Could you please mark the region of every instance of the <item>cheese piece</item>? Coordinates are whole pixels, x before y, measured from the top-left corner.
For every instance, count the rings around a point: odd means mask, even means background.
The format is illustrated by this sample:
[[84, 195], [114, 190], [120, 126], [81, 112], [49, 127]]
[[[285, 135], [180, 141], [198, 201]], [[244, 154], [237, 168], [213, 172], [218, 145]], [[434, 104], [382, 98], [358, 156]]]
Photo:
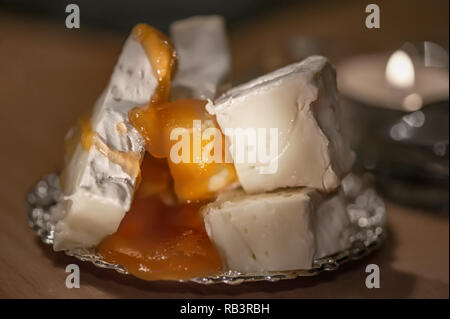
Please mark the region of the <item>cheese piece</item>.
[[79, 142], [65, 169], [64, 194], [61, 217], [55, 226], [54, 239], [54, 249], [59, 250], [94, 246], [106, 236], [115, 232], [126, 211], [130, 208], [140, 164], [144, 151], [144, 141], [128, 120], [128, 111], [137, 106], [148, 102], [157, 86], [157, 81], [153, 74], [147, 55], [140, 43], [130, 36], [127, 40], [107, 87], [96, 103], [90, 122], [94, 142], [88, 149]]
[[[64, 199], [61, 203], [54, 234], [54, 250], [62, 250], [95, 246], [106, 236], [116, 231], [123, 217], [130, 207], [136, 185], [136, 179], [145, 149], [145, 141], [128, 120], [128, 112], [134, 107], [148, 103], [158, 84], [145, 50], [135, 37], [130, 36], [127, 40], [109, 83], [94, 107], [94, 111], [90, 121], [91, 130], [95, 137], [95, 142], [88, 150], [79, 143], [65, 168]], [[230, 68], [223, 19], [217, 16], [189, 19], [174, 23], [172, 30], [176, 45], [180, 47], [178, 57], [180, 61], [187, 61], [180, 66], [180, 71], [176, 78], [177, 87], [184, 86], [190, 89], [178, 91], [181, 98], [186, 96], [213, 98], [216, 94], [218, 86], [228, 74]], [[192, 58], [201, 54], [203, 59]], [[211, 66], [212, 61], [218, 61], [217, 65]], [[200, 75], [203, 69], [206, 72]]]
[[214, 15], [212, 16], [197, 16], [175, 22], [170, 26], [170, 33], [179, 56], [180, 56], [177, 74], [172, 84], [172, 99], [184, 98], [211, 99], [215, 98], [218, 91], [220, 92], [226, 84], [231, 66], [229, 53], [226, 36], [225, 23], [223, 17]]
[[[241, 190], [228, 193], [219, 197], [216, 201], [205, 206], [202, 210], [207, 234], [216, 246], [227, 269], [247, 273], [257, 273], [267, 271], [279, 271], [303, 269], [311, 269], [315, 257], [322, 257], [323, 253], [330, 254], [347, 247], [348, 243], [345, 239], [350, 223], [345, 210], [335, 213], [334, 209], [340, 209], [345, 206], [345, 199], [342, 192], [334, 194], [329, 198], [310, 188], [297, 188], [277, 192], [252, 195], [247, 195]], [[332, 230], [329, 234], [325, 230]]]
[[[335, 190], [340, 184], [340, 179], [351, 169], [355, 156], [340, 131], [340, 109], [334, 69], [323, 56], [312, 56], [301, 62], [289, 65], [274, 72], [232, 89], [212, 103], [208, 103], [207, 110], [216, 116], [221, 129], [229, 140], [230, 150], [240, 183], [247, 193], [256, 193], [274, 190], [278, 188], [305, 186], [328, 192]], [[261, 129], [265, 129], [265, 135], [257, 134], [257, 147], [243, 134], [239, 145], [230, 130], [241, 129], [257, 133]], [[275, 136], [277, 147], [273, 149], [269, 146], [259, 149], [260, 145], [269, 145], [270, 128], [278, 130]], [[256, 153], [256, 161], [252, 162], [248, 157], [239, 157], [238, 152], [253, 149]], [[264, 162], [262, 152], [272, 155]]]

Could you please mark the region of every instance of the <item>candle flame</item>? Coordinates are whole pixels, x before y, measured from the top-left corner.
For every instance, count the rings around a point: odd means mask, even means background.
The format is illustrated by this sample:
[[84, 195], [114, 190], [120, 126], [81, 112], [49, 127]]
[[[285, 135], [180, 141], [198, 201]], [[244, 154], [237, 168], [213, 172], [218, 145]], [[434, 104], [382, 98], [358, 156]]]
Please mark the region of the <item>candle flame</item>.
[[401, 50], [398, 50], [392, 54], [387, 63], [385, 75], [388, 83], [397, 88], [402, 89], [410, 88], [414, 85], [415, 77], [414, 66], [412, 61], [408, 54]]

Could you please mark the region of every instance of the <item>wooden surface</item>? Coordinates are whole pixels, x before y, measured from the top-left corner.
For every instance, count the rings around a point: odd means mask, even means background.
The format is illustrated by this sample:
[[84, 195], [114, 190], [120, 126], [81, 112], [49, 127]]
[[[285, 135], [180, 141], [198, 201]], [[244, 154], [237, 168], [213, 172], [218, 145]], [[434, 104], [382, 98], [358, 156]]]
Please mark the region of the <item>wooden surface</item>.
[[[107, 270], [102, 270], [52, 251], [51, 247], [42, 245], [26, 224], [24, 198], [28, 189], [41, 175], [61, 168], [63, 136], [78, 116], [90, 107], [105, 85], [119, 53], [125, 37], [87, 28], [76, 31], [65, 30], [62, 21], [50, 23], [15, 14], [0, 11], [0, 177], [0, 297], [89, 298], [145, 297], [154, 298], [235, 297], [250, 298], [391, 298], [449, 298], [449, 232], [448, 215], [438, 216], [427, 212], [417, 211], [388, 203], [390, 237], [380, 250], [365, 259], [347, 264], [338, 271], [323, 274], [318, 277], [304, 278], [274, 283], [251, 283], [238, 286], [184, 284], [165, 282], [145, 282]], [[408, 39], [433, 39], [448, 46], [448, 2], [413, 2], [412, 9], [405, 10], [401, 7], [390, 10], [388, 1], [378, 1], [382, 4], [382, 29], [371, 33], [361, 26], [364, 17], [363, 4], [356, 2], [330, 8], [322, 4], [307, 7], [296, 5], [259, 15], [231, 30], [230, 41], [234, 59], [233, 67], [236, 78], [243, 79], [255, 72], [276, 67], [283, 62], [276, 59], [282, 40], [299, 33], [316, 37], [326, 44], [332, 58], [336, 60], [350, 54], [398, 47]], [[78, 263], [81, 270], [81, 289], [67, 289], [65, 285], [65, 266], [70, 263]], [[365, 286], [365, 266], [371, 263], [379, 264], [381, 272], [381, 288], [368, 290]], [[254, 63], [257, 54], [263, 57], [262, 62]], [[422, 23], [410, 23], [415, 19]]]

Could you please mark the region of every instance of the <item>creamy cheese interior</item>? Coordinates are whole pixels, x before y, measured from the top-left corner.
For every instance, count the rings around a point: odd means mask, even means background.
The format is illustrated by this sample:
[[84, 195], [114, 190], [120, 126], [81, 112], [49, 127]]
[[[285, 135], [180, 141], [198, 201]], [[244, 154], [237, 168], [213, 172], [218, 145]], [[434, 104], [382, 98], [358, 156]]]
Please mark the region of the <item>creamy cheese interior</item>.
[[207, 233], [218, 249], [227, 268], [245, 273], [255, 273], [267, 271], [277, 271], [303, 269], [310, 269], [313, 265], [314, 258], [318, 258], [333, 254], [347, 247], [350, 234], [349, 226], [350, 222], [345, 210], [346, 202], [344, 195], [340, 192], [330, 195], [324, 195], [310, 188], [294, 188], [276, 192], [250, 195], [241, 190], [228, 192], [222, 195], [214, 202], [209, 204], [202, 208]]

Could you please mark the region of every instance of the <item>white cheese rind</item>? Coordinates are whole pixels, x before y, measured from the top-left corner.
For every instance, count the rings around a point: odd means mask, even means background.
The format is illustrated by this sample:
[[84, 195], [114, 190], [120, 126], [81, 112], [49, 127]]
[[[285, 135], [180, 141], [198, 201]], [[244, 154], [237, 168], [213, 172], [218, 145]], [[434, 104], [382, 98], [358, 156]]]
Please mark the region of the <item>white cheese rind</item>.
[[[224, 265], [227, 269], [247, 273], [255, 273], [267, 271], [279, 271], [303, 269], [310, 269], [313, 265], [314, 258], [332, 254], [347, 247], [349, 242], [346, 234], [350, 233], [349, 218], [345, 212], [331, 216], [334, 211], [334, 206], [338, 209], [345, 207], [345, 199], [342, 193], [334, 194], [330, 197], [326, 197], [309, 188], [284, 190], [279, 192], [254, 195], [247, 195], [242, 191], [234, 191], [229, 195], [219, 197], [216, 201], [205, 206], [202, 210], [207, 233], [221, 255]], [[330, 234], [323, 231], [331, 230]]]
[[175, 22], [170, 27], [171, 38], [172, 38], [179, 57], [179, 62], [177, 74], [172, 84], [172, 99], [183, 98], [214, 99], [225, 84], [228, 77], [231, 65], [229, 52], [227, 42], [224, 17], [212, 15], [214, 16], [197, 16]]
[[340, 189], [337, 193], [330, 196], [326, 196], [317, 207], [314, 218], [314, 231], [316, 239], [316, 249], [315, 258], [320, 258], [332, 255], [349, 247], [350, 243], [350, 238], [354, 231], [346, 208], [347, 202], [343, 191]]
[[[66, 175], [61, 217], [55, 226], [54, 241], [54, 250], [60, 250], [93, 246], [97, 244], [106, 236], [116, 231], [125, 213], [130, 207], [134, 192], [136, 176], [131, 176], [122, 166], [111, 161], [107, 154], [93, 146], [87, 151], [79, 143], [72, 157], [68, 162], [65, 171]], [[110, 150], [124, 152], [132, 152], [138, 154], [142, 158], [144, 151], [144, 141], [128, 120], [128, 111], [137, 106], [148, 102], [156, 87], [157, 83], [146, 54], [140, 43], [130, 36], [125, 44], [109, 83], [107, 87], [96, 103], [90, 122], [92, 131], [96, 134], [95, 138], [101, 140]], [[122, 125], [122, 129], [118, 129], [118, 125]], [[140, 164], [139, 158], [136, 164]]]
[[216, 117], [222, 131], [227, 136], [227, 130], [239, 128], [257, 130], [264, 127], [269, 132], [270, 128], [278, 128], [278, 149], [271, 162], [276, 169], [274, 173], [262, 174], [260, 169], [269, 165], [259, 161], [255, 163], [236, 161], [236, 150], [233, 139], [229, 136], [230, 150], [240, 183], [247, 193], [257, 193], [274, 190], [278, 188], [308, 186], [328, 193], [340, 186], [340, 179], [351, 170], [355, 156], [340, 131], [340, 108], [334, 70], [325, 57], [313, 56], [301, 62], [290, 65], [274, 72], [232, 89], [212, 103], [208, 103], [207, 110]]

